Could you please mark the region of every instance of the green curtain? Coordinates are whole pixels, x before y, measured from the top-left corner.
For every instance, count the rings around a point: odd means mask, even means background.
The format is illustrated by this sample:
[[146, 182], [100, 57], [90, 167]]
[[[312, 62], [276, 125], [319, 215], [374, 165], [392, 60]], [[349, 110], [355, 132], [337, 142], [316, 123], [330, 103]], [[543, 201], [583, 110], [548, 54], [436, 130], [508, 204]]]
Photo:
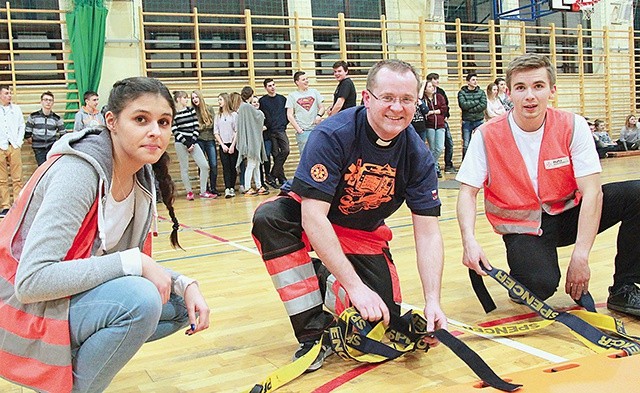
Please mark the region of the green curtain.
[[[75, 0], [71, 11], [66, 13], [66, 22], [71, 49], [70, 57], [75, 64], [68, 67], [68, 75], [70, 79], [75, 79], [76, 83], [68, 84], [69, 91], [77, 89], [78, 93], [67, 93], [68, 102], [66, 107], [70, 112], [65, 113], [65, 119], [73, 119], [75, 112], [79, 109], [77, 102], [78, 98], [82, 99], [84, 92], [88, 90], [97, 91], [99, 87], [104, 53], [106, 21], [108, 11], [103, 0]], [[72, 123], [67, 123], [67, 128], [73, 128]]]

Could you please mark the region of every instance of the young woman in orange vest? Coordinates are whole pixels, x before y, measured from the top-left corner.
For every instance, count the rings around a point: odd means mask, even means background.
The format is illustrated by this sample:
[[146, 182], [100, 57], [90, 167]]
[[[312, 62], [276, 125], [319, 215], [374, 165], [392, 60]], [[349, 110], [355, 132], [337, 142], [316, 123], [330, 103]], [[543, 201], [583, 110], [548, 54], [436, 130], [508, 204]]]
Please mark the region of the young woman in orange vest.
[[156, 220], [154, 179], [158, 180], [162, 196], [174, 224], [171, 238], [172, 246], [179, 246], [177, 236], [178, 222], [173, 212], [174, 186], [168, 174], [166, 149], [169, 142], [175, 109], [172, 98], [165, 86], [155, 79], [136, 77], [116, 82], [109, 98], [106, 125], [68, 134], [53, 147], [47, 162], [34, 175], [7, 217], [0, 224], [0, 310], [2, 330], [0, 341], [0, 376], [14, 382], [43, 392], [102, 392], [145, 342], [165, 337], [190, 325], [187, 335], [209, 328], [209, 310], [196, 281], [162, 267], [143, 251]]

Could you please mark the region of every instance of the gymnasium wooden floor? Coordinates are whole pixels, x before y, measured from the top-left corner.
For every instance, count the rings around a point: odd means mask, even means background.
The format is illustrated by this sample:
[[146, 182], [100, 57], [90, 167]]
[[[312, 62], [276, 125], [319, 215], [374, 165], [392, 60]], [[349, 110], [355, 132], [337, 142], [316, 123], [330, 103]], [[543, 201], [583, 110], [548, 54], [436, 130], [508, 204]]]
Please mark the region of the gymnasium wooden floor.
[[[186, 251], [173, 251], [168, 245], [167, 237], [170, 226], [166, 221], [160, 223], [161, 236], [155, 243], [155, 259], [167, 266], [198, 279], [212, 310], [212, 324], [209, 330], [190, 337], [180, 334], [146, 345], [116, 377], [107, 392], [244, 392], [280, 366], [287, 364], [297, 346], [285, 312], [250, 236], [250, 223], [253, 210], [265, 197], [238, 197], [231, 199], [185, 201], [182, 196], [177, 203], [177, 214], [184, 227], [180, 233], [180, 240]], [[442, 345], [426, 353], [413, 353], [391, 362], [373, 366], [344, 361], [336, 356], [330, 357], [319, 371], [301, 377], [278, 391], [284, 392], [425, 392], [461, 384], [469, 384], [469, 391], [478, 391], [470, 386], [479, 379], [450, 351]], [[494, 321], [506, 321], [530, 312], [528, 308], [509, 302], [505, 291], [488, 278], [487, 284], [499, 308], [488, 316], [483, 312], [470, 287], [466, 270], [461, 263], [461, 243], [455, 215], [457, 190], [441, 189], [440, 193], [443, 204], [441, 225], [445, 246], [445, 268], [443, 280], [442, 306], [449, 319], [470, 324]], [[553, 324], [543, 330], [526, 335], [497, 340], [465, 333], [458, 336], [479, 354], [501, 376], [520, 371], [588, 356], [594, 354], [575, 339], [563, 325]], [[406, 304], [421, 309], [423, 300], [415, 260], [411, 222], [408, 210], [404, 207], [387, 221], [395, 234], [391, 247], [397, 265]], [[591, 253], [591, 290], [601, 313], [610, 314], [604, 306], [612, 277], [616, 228], [599, 235]], [[603, 182], [640, 178], [640, 156], [603, 160]], [[490, 228], [482, 215], [477, 226], [478, 237], [492, 263], [497, 267], [506, 268], [502, 241]], [[555, 309], [574, 305], [566, 294], [559, 292], [548, 301]], [[640, 322], [618, 314], [632, 334], [640, 334]], [[560, 250], [562, 271], [566, 271], [571, 246]], [[0, 392], [28, 391], [0, 380]], [[167, 214], [159, 204], [160, 216]]]

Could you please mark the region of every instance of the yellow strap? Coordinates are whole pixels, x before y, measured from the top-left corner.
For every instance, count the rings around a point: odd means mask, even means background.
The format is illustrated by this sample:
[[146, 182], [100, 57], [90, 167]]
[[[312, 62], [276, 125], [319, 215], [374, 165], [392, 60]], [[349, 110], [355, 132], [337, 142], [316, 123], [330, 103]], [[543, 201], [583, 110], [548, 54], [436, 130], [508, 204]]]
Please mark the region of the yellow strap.
[[[544, 328], [555, 322], [555, 320], [542, 319], [537, 321], [513, 324], [506, 324], [489, 327], [485, 327], [474, 325], [469, 325], [460, 323], [456, 324], [449, 321], [449, 325], [454, 326], [463, 331], [501, 337], [524, 334]], [[623, 322], [611, 316], [592, 312], [584, 310], [571, 310], [566, 311], [582, 319], [593, 326], [597, 328], [611, 332], [630, 340], [638, 340], [638, 338], [628, 334], [625, 329]], [[614, 352], [618, 350], [613, 348], [609, 349], [596, 345], [579, 334], [570, 329], [572, 335], [593, 351], [597, 353]]]
[[305, 372], [318, 356], [322, 347], [323, 340], [320, 340], [317, 344], [313, 346], [311, 350], [307, 353], [293, 362], [289, 364], [279, 368], [265, 378], [261, 383], [254, 386], [248, 393], [265, 393], [273, 391], [277, 389], [300, 376]]

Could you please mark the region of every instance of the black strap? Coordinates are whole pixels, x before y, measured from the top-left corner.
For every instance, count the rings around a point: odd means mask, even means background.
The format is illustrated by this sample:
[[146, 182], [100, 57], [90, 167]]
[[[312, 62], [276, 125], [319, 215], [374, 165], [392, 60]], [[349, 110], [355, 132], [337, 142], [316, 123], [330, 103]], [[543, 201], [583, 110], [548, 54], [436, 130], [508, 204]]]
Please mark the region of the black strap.
[[497, 307], [486, 287], [484, 282], [482, 276], [478, 274], [473, 270], [469, 269], [468, 271], [472, 287], [485, 312], [488, 313], [496, 309]]
[[[595, 345], [604, 348], [612, 348], [622, 350], [630, 355], [640, 353], [640, 344], [628, 338], [620, 337], [617, 338], [604, 333], [585, 321], [574, 315], [569, 313], [556, 311], [515, 279], [507, 273], [500, 269], [494, 267], [490, 270], [485, 270], [489, 276], [493, 278], [508, 291], [511, 296], [523, 300], [523, 304], [527, 306], [532, 310], [545, 319], [554, 320], [560, 322]], [[579, 302], [595, 309], [595, 305], [591, 295], [587, 294], [583, 294]]]
[[391, 318], [390, 327], [397, 330], [408, 337], [421, 340], [428, 335], [432, 335], [451, 350], [487, 385], [506, 392], [512, 392], [523, 386], [519, 384], [513, 384], [503, 380], [484, 362], [480, 356], [460, 340], [444, 329], [439, 329], [430, 334], [426, 330], [426, 321], [422, 316], [409, 312], [401, 317]]
[[512, 392], [517, 390], [523, 385], [517, 384], [513, 384], [503, 380], [497, 375], [493, 371], [480, 357], [477, 353], [472, 350], [460, 340], [444, 329], [438, 329], [432, 333], [439, 341], [450, 349], [462, 360], [466, 363], [469, 368], [486, 384], [496, 389], [508, 392]]

